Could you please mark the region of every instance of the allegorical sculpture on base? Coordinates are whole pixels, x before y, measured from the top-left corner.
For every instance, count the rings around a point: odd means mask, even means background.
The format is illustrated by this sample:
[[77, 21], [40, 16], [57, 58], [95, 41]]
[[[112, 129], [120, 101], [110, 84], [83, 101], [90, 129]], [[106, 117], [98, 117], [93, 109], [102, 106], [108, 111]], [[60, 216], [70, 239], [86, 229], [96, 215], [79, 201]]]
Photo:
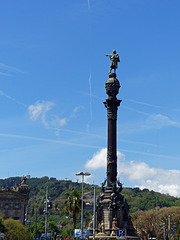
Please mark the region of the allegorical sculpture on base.
[[[107, 154], [107, 177], [103, 184], [102, 182], [102, 187], [100, 195], [97, 200], [96, 206], [95, 221], [95, 239], [109, 238], [110, 239], [115, 239], [119, 230], [126, 238], [136, 238], [136, 233], [129, 215], [129, 209], [128, 205], [126, 201], [121, 193], [122, 189], [122, 185], [117, 178], [117, 128], [117, 110], [120, 105], [121, 101], [116, 97], [119, 92], [120, 87], [120, 83], [116, 77], [116, 70], [118, 67], [118, 62], [120, 62], [119, 56], [116, 52], [116, 50], [113, 50], [113, 54], [108, 54], [105, 56], [109, 56], [111, 61], [110, 66], [109, 78], [107, 80], [105, 84], [106, 92], [108, 96], [104, 104], [107, 109], [108, 129]], [[93, 220], [89, 226], [90, 234], [92, 239], [93, 229]], [[114, 70], [114, 72], [111, 71]]]

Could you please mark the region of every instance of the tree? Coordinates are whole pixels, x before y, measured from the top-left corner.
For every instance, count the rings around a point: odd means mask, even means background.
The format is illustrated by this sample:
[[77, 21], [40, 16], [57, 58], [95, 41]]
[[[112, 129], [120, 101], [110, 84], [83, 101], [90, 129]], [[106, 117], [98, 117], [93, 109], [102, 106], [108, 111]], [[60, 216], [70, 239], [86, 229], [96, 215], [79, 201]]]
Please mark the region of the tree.
[[69, 238], [69, 236], [72, 236], [74, 231], [73, 226], [72, 226], [70, 227], [69, 227], [65, 229], [60, 230], [60, 235], [64, 236], [62, 237], [65, 238]]
[[[4, 223], [3, 221], [5, 228], [6, 226], [7, 232], [5, 234], [4, 240], [20, 240], [25, 239], [25, 227], [24, 225], [19, 222], [21, 221], [10, 219], [6, 219], [5, 221], [4, 219]], [[30, 236], [29, 237], [27, 233], [27, 239], [31, 239]]]
[[0, 229], [1, 233], [5, 233], [7, 230], [4, 224], [3, 223], [3, 219], [4, 218], [0, 217]]
[[70, 213], [72, 213], [73, 217], [73, 227], [75, 230], [76, 226], [76, 220], [78, 215], [81, 210], [81, 191], [79, 191], [75, 188], [72, 188], [71, 193], [66, 193], [67, 200], [65, 202], [65, 206], [66, 210]]
[[[170, 230], [173, 231], [174, 229], [174, 221], [176, 224], [176, 232], [177, 240], [180, 232], [180, 207], [161, 208], [157, 207], [157, 208], [146, 211], [140, 211], [136, 212], [131, 215], [132, 216], [133, 224], [137, 232], [138, 236], [145, 239], [149, 239], [151, 237], [161, 238], [161, 240], [164, 236], [163, 222], [165, 225], [166, 230], [169, 230], [169, 227], [168, 220], [170, 216], [170, 224], [171, 228]], [[171, 235], [171, 239], [175, 239], [175, 237], [173, 233]]]
[[54, 233], [54, 232], [59, 233], [59, 230], [57, 226], [54, 221], [49, 221], [48, 224], [48, 231]]

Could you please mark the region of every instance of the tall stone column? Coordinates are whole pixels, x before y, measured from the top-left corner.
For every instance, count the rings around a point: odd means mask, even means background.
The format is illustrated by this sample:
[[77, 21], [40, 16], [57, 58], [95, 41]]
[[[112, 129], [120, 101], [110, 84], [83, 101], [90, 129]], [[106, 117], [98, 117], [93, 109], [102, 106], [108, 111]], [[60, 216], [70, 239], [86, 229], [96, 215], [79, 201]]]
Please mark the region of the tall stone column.
[[[118, 55], [114, 49], [112, 54], [108, 54], [105, 56], [109, 56], [111, 61], [110, 68], [109, 77], [106, 81], [105, 86], [108, 97], [104, 103], [107, 109], [108, 129], [107, 152], [107, 179], [102, 183], [101, 192], [97, 200], [96, 204], [95, 219], [94, 216], [89, 226], [90, 234], [90, 238], [92, 238], [93, 230], [95, 230], [96, 240], [99, 240], [103, 238], [108, 238], [112, 240], [117, 240], [117, 230], [119, 229], [125, 233], [127, 240], [129, 235], [130, 240], [136, 239], [136, 233], [129, 215], [129, 209], [128, 205], [126, 201], [121, 193], [122, 189], [122, 185], [117, 178], [117, 112], [119, 105], [120, 107], [121, 100], [117, 99], [117, 94], [119, 93], [120, 85], [119, 81], [116, 77], [116, 73], [117, 65], [120, 60]], [[95, 220], [95, 224], [93, 224], [94, 218]], [[91, 228], [95, 225], [95, 229]], [[112, 73], [112, 69], [115, 71]]]
[[117, 78], [116, 77], [116, 73], [109, 73], [109, 77], [106, 82], [105, 86], [108, 97], [104, 103], [106, 108], [107, 108], [108, 130], [107, 154], [107, 187], [113, 187], [114, 184], [116, 184], [117, 178], [117, 127], [117, 114], [118, 106], [120, 106], [120, 104], [121, 100], [118, 100], [116, 96], [119, 92], [120, 84]]

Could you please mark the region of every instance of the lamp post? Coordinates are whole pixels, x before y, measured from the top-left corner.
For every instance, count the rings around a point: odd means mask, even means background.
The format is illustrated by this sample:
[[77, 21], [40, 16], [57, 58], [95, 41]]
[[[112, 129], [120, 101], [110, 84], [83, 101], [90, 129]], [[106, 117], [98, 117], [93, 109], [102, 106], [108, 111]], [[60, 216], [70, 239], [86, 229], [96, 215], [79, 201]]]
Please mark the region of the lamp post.
[[27, 212], [27, 208], [26, 206], [25, 219], [25, 240], [27, 239], [27, 218], [28, 220]]
[[84, 172], [80, 172], [75, 175], [77, 176], [82, 176], [82, 195], [81, 210], [81, 236], [83, 233], [83, 190], [84, 176], [90, 176], [91, 174], [87, 172], [83, 173]]
[[45, 218], [45, 239], [47, 240], [47, 222], [48, 208], [49, 207], [51, 206], [49, 202], [50, 202], [48, 198], [48, 185], [46, 188], [46, 198], [44, 202], [46, 205], [44, 210]]
[[95, 240], [95, 231], [96, 221], [95, 223], [96, 219], [96, 214], [95, 216], [96, 212], [96, 187], [97, 186], [93, 185], [94, 191], [94, 206], [93, 211], [94, 215], [93, 228], [93, 240]]
[[47, 240], [47, 217], [48, 211], [47, 213], [48, 209], [48, 185], [46, 188], [46, 197], [45, 204], [46, 202], [45, 215], [45, 239]]

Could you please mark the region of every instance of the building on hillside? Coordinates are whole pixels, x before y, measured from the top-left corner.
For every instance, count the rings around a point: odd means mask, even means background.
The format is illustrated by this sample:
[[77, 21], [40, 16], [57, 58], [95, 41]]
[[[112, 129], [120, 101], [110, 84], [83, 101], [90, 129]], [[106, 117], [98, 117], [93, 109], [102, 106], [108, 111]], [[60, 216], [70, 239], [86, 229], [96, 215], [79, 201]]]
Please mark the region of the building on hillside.
[[0, 190], [0, 215], [5, 219], [10, 218], [16, 220], [20, 220], [20, 221], [23, 225], [25, 222], [25, 217], [26, 209], [28, 202], [29, 198], [30, 188], [26, 183], [26, 177], [23, 176], [21, 179], [21, 184], [16, 186], [12, 188], [7, 187]]

